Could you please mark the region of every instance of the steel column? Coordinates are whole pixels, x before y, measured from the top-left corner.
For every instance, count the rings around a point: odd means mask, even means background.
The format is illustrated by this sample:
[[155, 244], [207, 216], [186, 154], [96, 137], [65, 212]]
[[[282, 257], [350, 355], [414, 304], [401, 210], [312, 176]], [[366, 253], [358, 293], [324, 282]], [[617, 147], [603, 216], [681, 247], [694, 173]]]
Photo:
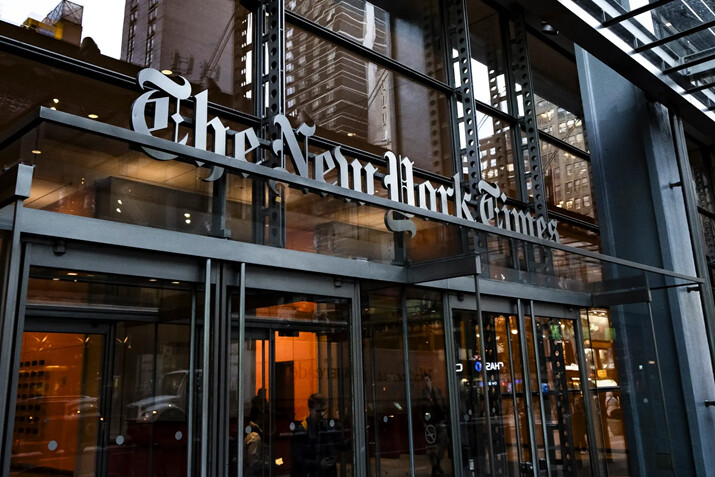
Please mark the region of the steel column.
[[202, 374], [201, 399], [201, 462], [200, 473], [201, 477], [208, 477], [209, 473], [209, 458], [208, 454], [209, 448], [209, 382], [210, 342], [211, 338], [210, 329], [211, 320], [210, 315], [211, 308], [210, 304], [211, 284], [211, 259], [207, 259], [205, 266], [203, 325]]
[[21, 239], [21, 223], [23, 208], [23, 200], [17, 200], [13, 206], [13, 224], [12, 235], [7, 249], [3, 245], [4, 251], [5, 265], [3, 276], [2, 314], [0, 318], [0, 336], [1, 340], [0, 347], [3, 351], [0, 355], [0, 408], [0, 460], [0, 475], [5, 476], [9, 474], [11, 455], [11, 447], [14, 428], [14, 420], [16, 397], [17, 373], [19, 369], [18, 359], [22, 340], [23, 324], [23, 318], [19, 311], [24, 301], [22, 287], [26, 287], [26, 280], [20, 280], [23, 270], [23, 253]]
[[[536, 443], [535, 422], [535, 417], [530, 379], [531, 375], [529, 364], [528, 345], [526, 337], [525, 314], [523, 308], [522, 300], [517, 300], [517, 323], [524, 380], [525, 404], [525, 414], [530, 417], [527, 420], [529, 435], [531, 445], [532, 475], [535, 477], [540, 474], [538, 452]], [[543, 435], [545, 446], [547, 441], [546, 431], [544, 421], [544, 414], [543, 397], [541, 391], [537, 390], [539, 395], [540, 409], [542, 420]], [[532, 346], [535, 346], [535, 319], [533, 311], [533, 302], [530, 302], [530, 308], [532, 327]], [[537, 382], [540, 386], [541, 379], [538, 356], [534, 348], [536, 362]], [[551, 475], [548, 452], [545, 452], [547, 467], [547, 475]]]
[[406, 401], [407, 403], [408, 433], [410, 468], [410, 475], [415, 476], [414, 454], [413, 419], [410, 374], [409, 346], [408, 325], [406, 295], [406, 290], [403, 286], [400, 289], [401, 298], [402, 320], [403, 342], [403, 355], [405, 371]]
[[[367, 440], [365, 413], [365, 396], [364, 359], [363, 354], [364, 350], [361, 323], [361, 299], [359, 286], [356, 282], [353, 286], [353, 296], [351, 302], [351, 320], [349, 329], [350, 335], [350, 354], [352, 363], [351, 367], [352, 377], [351, 382], [353, 427], [352, 431], [354, 444], [353, 463], [353, 476], [362, 477], [367, 475], [366, 463], [364, 457], [369, 455], [369, 446]], [[376, 461], [379, 462], [379, 453]], [[374, 346], [370, 347], [374, 352]], [[374, 358], [372, 367], [374, 370]]]
[[711, 279], [707, 263], [706, 251], [702, 239], [703, 235], [697, 209], [697, 199], [694, 187], [695, 183], [690, 166], [682, 120], [670, 112], [671, 126], [683, 195], [690, 236], [693, 247], [694, 261], [698, 276], [703, 279], [704, 283], [700, 285], [700, 294], [703, 308], [705, 327], [709, 346], [712, 369], [715, 370], [715, 300], [713, 296]]

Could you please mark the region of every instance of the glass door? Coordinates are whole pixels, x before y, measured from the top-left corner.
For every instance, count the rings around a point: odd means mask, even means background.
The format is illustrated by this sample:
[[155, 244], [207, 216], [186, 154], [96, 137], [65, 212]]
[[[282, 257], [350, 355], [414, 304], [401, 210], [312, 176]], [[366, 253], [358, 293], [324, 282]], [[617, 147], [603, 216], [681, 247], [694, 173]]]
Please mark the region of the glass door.
[[101, 394], [106, 377], [103, 372], [102, 361], [105, 354], [106, 336], [98, 333], [76, 332], [48, 332], [27, 330], [23, 333], [17, 384], [17, 397], [11, 454], [10, 475], [95, 475], [100, 464], [96, 450], [100, 438], [103, 402]]
[[581, 386], [578, 343], [576, 337], [576, 320], [569, 318], [560, 318], [536, 316], [532, 327], [531, 317], [526, 316], [527, 339], [530, 344], [530, 356], [533, 372], [531, 378], [534, 389], [541, 393], [540, 407], [535, 414], [537, 427], [543, 436], [536, 440], [540, 474], [554, 476], [591, 475], [588, 448], [584, 398]]
[[488, 303], [491, 309], [501, 308], [501, 312], [482, 311], [481, 316], [472, 308], [474, 301], [452, 302], [452, 311], [460, 409], [463, 465], [466, 475], [499, 475], [510, 476], [533, 475], [555, 476], [590, 475], [586, 422], [580, 381], [581, 373], [575, 316], [568, 309], [544, 305], [545, 316], [531, 317], [532, 302]]
[[[31, 266], [29, 270], [20, 358], [16, 377], [18, 385], [11, 463], [11, 475], [134, 476], [187, 475], [190, 434], [189, 421], [201, 418], [191, 408], [191, 387], [192, 322], [196, 322], [200, 298], [195, 285], [177, 280], [127, 276], [77, 270]], [[199, 388], [193, 385], [195, 397]]]
[[[243, 476], [272, 476], [351, 475], [353, 461], [351, 439], [352, 429], [351, 368], [348, 328], [350, 302], [345, 299], [248, 289], [246, 296], [246, 326], [242, 354], [243, 365], [240, 374], [242, 394], [235, 403], [242, 408], [243, 421], [236, 439], [242, 453]], [[237, 467], [231, 466], [235, 476]], [[234, 339], [236, 350], [239, 343]]]
[[475, 311], [453, 309], [456, 349], [458, 354], [457, 367], [460, 401], [461, 428], [463, 437], [462, 452], [466, 468], [478, 475], [491, 475], [490, 465], [494, 465], [498, 475], [521, 476], [531, 460], [531, 451], [528, 408], [520, 341], [516, 315], [501, 313], [483, 313], [481, 330]]

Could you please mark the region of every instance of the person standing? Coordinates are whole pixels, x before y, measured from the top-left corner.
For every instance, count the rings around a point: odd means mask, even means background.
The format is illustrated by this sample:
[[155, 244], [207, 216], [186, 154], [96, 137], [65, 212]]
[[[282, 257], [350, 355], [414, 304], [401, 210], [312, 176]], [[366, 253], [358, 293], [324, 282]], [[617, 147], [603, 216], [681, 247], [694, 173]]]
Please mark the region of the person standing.
[[342, 438], [342, 434], [335, 421], [326, 419], [327, 405], [327, 399], [322, 395], [317, 393], [311, 395], [308, 400], [309, 416], [295, 426], [292, 438], [292, 477], [337, 477], [337, 462], [338, 452], [345, 449], [346, 444]]

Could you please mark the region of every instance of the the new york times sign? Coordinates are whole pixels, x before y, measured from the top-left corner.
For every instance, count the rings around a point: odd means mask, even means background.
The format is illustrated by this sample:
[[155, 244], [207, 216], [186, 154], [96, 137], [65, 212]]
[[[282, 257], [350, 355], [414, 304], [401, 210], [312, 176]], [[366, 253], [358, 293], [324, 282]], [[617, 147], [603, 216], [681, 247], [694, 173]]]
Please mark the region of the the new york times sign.
[[[451, 187], [435, 186], [428, 181], [415, 183], [412, 160], [389, 151], [383, 155], [387, 165], [387, 174], [378, 174], [378, 169], [372, 164], [346, 158], [339, 147], [316, 155], [308, 155], [308, 141], [315, 132], [316, 127], [302, 124], [294, 131], [285, 115], [276, 115], [271, 121], [280, 133], [280, 137], [271, 143], [272, 153], [283, 161], [284, 156], [290, 156], [296, 175], [324, 183], [329, 172], [337, 176], [333, 184], [360, 193], [375, 195], [377, 186], [383, 188], [390, 200], [435, 212], [450, 215], [542, 239], [558, 242], [557, 221], [534, 216], [530, 211], [520, 210], [506, 205], [506, 197], [496, 185], [481, 180], [478, 185], [479, 194], [475, 199], [461, 187], [460, 174], [453, 176]], [[172, 129], [175, 142], [225, 156], [228, 151], [232, 151], [232, 159], [248, 162], [249, 154], [261, 146], [256, 130], [252, 127], [241, 131], [234, 131], [225, 126], [218, 117], [208, 118], [208, 91], [205, 90], [191, 97], [191, 84], [182, 76], [176, 81], [153, 69], [144, 69], [138, 75], [138, 83], [145, 92], [132, 105], [132, 126], [135, 131], [150, 135], [156, 131]], [[179, 137], [180, 126], [186, 121], [180, 112], [181, 101], [192, 101], [194, 114], [191, 119], [192, 139], [189, 134]], [[143, 148], [148, 155], [159, 160], [172, 160], [178, 156], [148, 148]], [[215, 165], [206, 181], [213, 181], [221, 177], [224, 171]], [[299, 143], [299, 137], [303, 143], [303, 148]], [[209, 138], [213, 142], [209, 149]]]

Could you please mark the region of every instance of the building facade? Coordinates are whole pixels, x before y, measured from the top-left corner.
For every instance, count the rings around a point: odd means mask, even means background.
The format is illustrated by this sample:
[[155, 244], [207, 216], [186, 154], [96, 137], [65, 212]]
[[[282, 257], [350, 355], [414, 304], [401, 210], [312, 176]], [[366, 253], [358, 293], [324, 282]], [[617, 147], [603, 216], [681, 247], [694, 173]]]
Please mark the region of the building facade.
[[104, 56], [100, 38], [61, 38], [44, 27], [64, 20], [80, 33], [91, 8], [64, 1], [42, 22], [30, 18], [22, 25], [0, 24], [0, 80], [0, 259], [4, 267], [0, 280], [0, 475], [217, 476], [715, 476], [715, 403], [714, 354], [715, 204], [712, 159], [715, 148], [713, 7], [701, 0], [647, 2], [434, 0], [263, 0], [126, 0], [119, 58]]

